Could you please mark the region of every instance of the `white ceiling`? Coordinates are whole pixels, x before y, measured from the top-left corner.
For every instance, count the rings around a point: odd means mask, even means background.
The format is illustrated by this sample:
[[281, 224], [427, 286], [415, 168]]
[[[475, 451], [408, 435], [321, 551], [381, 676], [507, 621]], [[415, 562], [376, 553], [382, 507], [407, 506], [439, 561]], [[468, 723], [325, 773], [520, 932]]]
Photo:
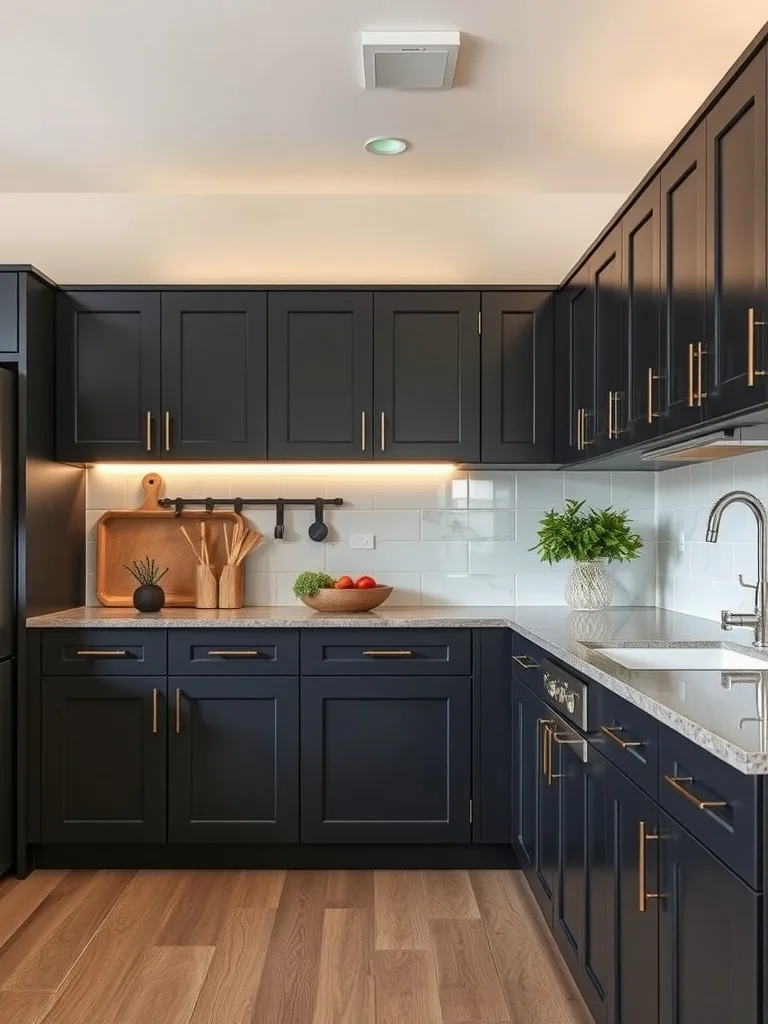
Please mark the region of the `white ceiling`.
[[[761, 26], [767, 14], [764, 0], [604, 0], [335, 0], [329, 3], [263, 0], [70, 0], [26, 0], [22, 5], [8, 1], [0, 7], [0, 194], [0, 261], [31, 260], [59, 280], [82, 280], [427, 281], [558, 281]], [[359, 34], [362, 28], [460, 28], [463, 40], [456, 86], [451, 92], [401, 93], [363, 91]], [[403, 157], [388, 160], [364, 154], [362, 142], [374, 134], [400, 134], [413, 144]]]

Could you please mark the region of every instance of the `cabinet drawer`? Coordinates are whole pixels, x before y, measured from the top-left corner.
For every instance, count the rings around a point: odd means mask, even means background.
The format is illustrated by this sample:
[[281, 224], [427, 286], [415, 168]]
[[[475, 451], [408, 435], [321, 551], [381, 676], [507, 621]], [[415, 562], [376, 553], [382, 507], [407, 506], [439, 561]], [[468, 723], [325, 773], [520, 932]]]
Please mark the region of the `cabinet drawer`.
[[659, 803], [710, 850], [754, 889], [762, 883], [759, 857], [760, 817], [759, 809], [760, 779], [746, 775], [729, 766], [670, 729], [660, 725], [659, 750]]
[[609, 691], [592, 685], [589, 698], [597, 698], [597, 714], [589, 716], [596, 731], [590, 739], [595, 746], [641, 788], [656, 800], [658, 792], [658, 735], [659, 723], [643, 711]]
[[535, 644], [517, 634], [513, 634], [512, 653], [512, 672], [514, 676], [532, 687], [536, 686], [538, 673], [545, 653]]
[[298, 633], [292, 630], [274, 631], [228, 628], [221, 630], [178, 629], [169, 631], [169, 675], [297, 675], [299, 662], [298, 653]]
[[379, 629], [369, 630], [356, 628], [352, 630], [332, 629], [308, 629], [303, 631], [301, 641], [302, 674], [309, 675], [466, 675], [471, 675], [471, 633], [467, 630], [427, 630], [415, 628], [401, 630]]
[[164, 629], [143, 630], [132, 628], [125, 630], [99, 629], [78, 630], [74, 629], [53, 629], [44, 631], [42, 638], [42, 671], [43, 675], [108, 676], [166, 675], [167, 665], [167, 635]]

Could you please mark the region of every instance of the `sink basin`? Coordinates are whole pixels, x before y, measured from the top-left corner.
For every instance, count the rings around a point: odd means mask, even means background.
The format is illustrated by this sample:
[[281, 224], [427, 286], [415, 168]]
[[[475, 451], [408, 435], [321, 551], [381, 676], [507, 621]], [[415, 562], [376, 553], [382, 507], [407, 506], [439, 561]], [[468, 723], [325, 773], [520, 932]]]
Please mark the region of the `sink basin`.
[[720, 671], [759, 670], [768, 671], [768, 660], [750, 654], [721, 647], [692, 647], [671, 646], [660, 648], [634, 647], [596, 648], [600, 654], [626, 668], [638, 670], [707, 670]]

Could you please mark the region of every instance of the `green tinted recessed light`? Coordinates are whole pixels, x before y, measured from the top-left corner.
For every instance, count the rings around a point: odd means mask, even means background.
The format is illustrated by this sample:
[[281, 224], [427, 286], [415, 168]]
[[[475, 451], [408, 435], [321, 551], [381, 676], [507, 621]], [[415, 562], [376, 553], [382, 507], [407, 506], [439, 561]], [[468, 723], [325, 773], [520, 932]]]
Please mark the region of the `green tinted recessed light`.
[[375, 155], [388, 156], [398, 155], [402, 153], [406, 150], [408, 145], [406, 141], [400, 138], [388, 137], [378, 137], [367, 140], [364, 147], [367, 151]]

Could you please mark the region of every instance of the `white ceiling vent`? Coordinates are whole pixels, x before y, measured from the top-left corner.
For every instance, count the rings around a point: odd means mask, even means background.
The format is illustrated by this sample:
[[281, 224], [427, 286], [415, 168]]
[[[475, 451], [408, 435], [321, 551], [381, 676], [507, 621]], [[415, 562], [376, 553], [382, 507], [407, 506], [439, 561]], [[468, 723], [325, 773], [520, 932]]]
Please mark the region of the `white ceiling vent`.
[[460, 31], [363, 31], [362, 36], [365, 89], [448, 89], [452, 87], [460, 43]]

